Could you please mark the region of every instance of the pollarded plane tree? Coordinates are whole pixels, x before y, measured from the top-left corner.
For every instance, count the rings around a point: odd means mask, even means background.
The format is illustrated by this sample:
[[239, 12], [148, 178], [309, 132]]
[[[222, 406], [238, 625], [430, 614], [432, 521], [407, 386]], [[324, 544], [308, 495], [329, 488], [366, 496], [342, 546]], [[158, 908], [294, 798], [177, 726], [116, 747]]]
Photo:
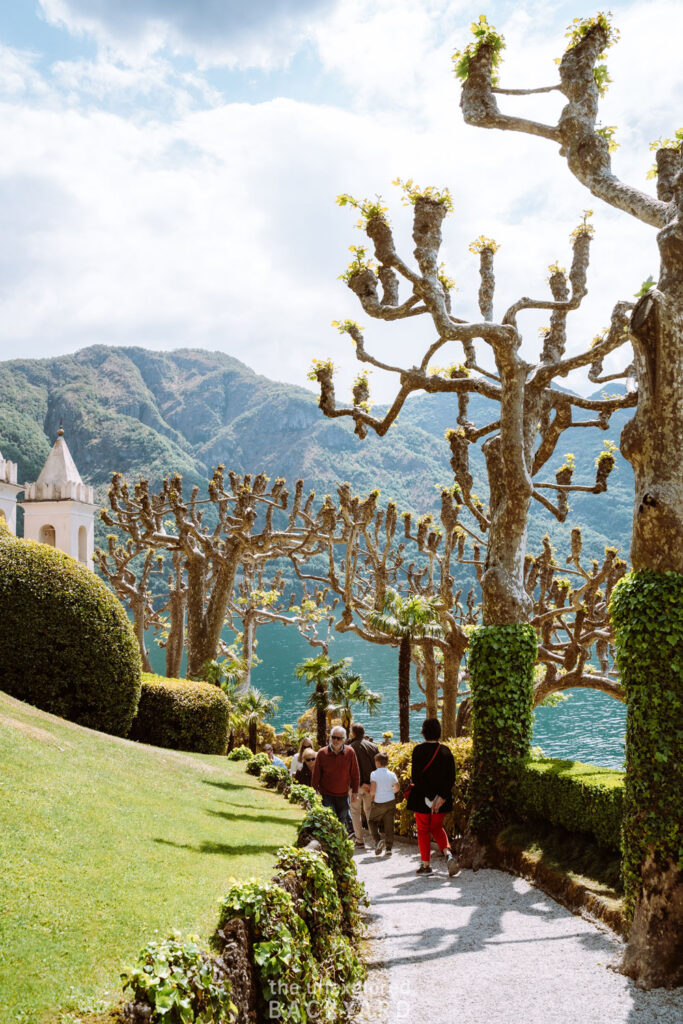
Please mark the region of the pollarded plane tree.
[[129, 539], [136, 550], [170, 554], [176, 573], [173, 589], [180, 590], [184, 614], [170, 615], [166, 643], [177, 649], [180, 643], [179, 632], [184, 624], [188, 677], [201, 677], [221, 649], [221, 635], [239, 571], [247, 571], [305, 548], [310, 532], [306, 522], [315, 496], [303, 500], [303, 484], [298, 480], [290, 509], [284, 480], [278, 479], [271, 486], [265, 474], [240, 476], [231, 472], [225, 480], [224, 467], [218, 466], [208, 484], [208, 497], [202, 498], [198, 487], [193, 487], [190, 497], [185, 500], [181, 478], [177, 475], [166, 479], [156, 493], [143, 478], [131, 490], [120, 474], [115, 474], [109, 492], [110, 509], [102, 512], [102, 521]]
[[606, 547], [602, 565], [595, 558], [587, 568], [582, 561], [582, 540], [580, 527], [574, 527], [571, 536], [571, 552], [564, 566], [558, 564], [548, 536], [543, 538], [543, 551], [538, 557], [527, 556], [525, 567], [525, 587], [535, 603], [530, 622], [537, 631], [539, 672], [534, 687], [534, 707], [552, 695], [571, 688], [586, 688], [599, 690], [623, 702], [626, 697], [615, 665], [613, 632], [609, 611], [610, 599], [615, 586], [627, 571], [628, 566], [613, 547]]
[[[454, 575], [453, 563], [463, 551], [467, 527], [458, 523], [459, 506], [447, 488], [441, 495], [440, 527], [434, 527], [431, 516], [421, 517], [415, 526], [411, 514], [399, 515], [395, 502], [378, 508], [378, 491], [364, 498], [353, 495], [348, 484], [339, 486], [337, 505], [328, 497], [325, 501], [325, 529], [317, 528], [318, 558], [315, 564], [308, 564], [299, 552], [293, 555], [294, 566], [300, 581], [324, 588], [325, 601], [331, 592], [340, 600], [342, 612], [336, 628], [339, 632], [352, 632], [368, 642], [399, 647], [399, 717], [401, 741], [409, 739], [410, 683], [410, 659], [423, 670], [424, 690], [430, 715], [438, 713], [438, 670], [443, 673], [442, 721], [444, 737], [455, 735], [457, 690], [460, 667], [468, 639], [464, 626], [469, 623], [474, 599], [471, 594], [466, 613], [460, 603], [461, 591]], [[419, 652], [428, 652], [425, 660]]]
[[[598, 126], [600, 100], [609, 82], [604, 54], [617, 37], [607, 14], [599, 13], [590, 19], [575, 19], [568, 32], [569, 44], [559, 63], [559, 82], [533, 90], [501, 89], [496, 79], [503, 39], [481, 18], [472, 44], [455, 56], [457, 73], [463, 80], [461, 106], [466, 123], [479, 127], [532, 134], [557, 144], [570, 172], [600, 200], [656, 229], [660, 260], [659, 280], [634, 306], [629, 325], [634, 347], [638, 395], [636, 414], [621, 432], [621, 451], [634, 470], [635, 490], [631, 560], [634, 572], [615, 589], [612, 604], [619, 663], [627, 698], [626, 816], [624, 826], [624, 869], [627, 910], [634, 915], [623, 969], [645, 987], [683, 983], [683, 868], [680, 806], [683, 799], [683, 555], [683, 175], [683, 129], [674, 127], [674, 137], [654, 142], [656, 197], [616, 177], [610, 156], [615, 147], [614, 128]], [[555, 125], [504, 114], [498, 109], [497, 96], [557, 90], [566, 100]]]
[[145, 633], [158, 622], [150, 585], [152, 576], [160, 574], [164, 569], [159, 555], [152, 549], [136, 544], [130, 536], [124, 544], [117, 543], [117, 535], [108, 535], [108, 546], [106, 552], [99, 548], [94, 552], [95, 564], [123, 604], [129, 608], [132, 616], [135, 635], [140, 651], [143, 671], [151, 673], [152, 669], [146, 644]]
[[[344, 195], [341, 203], [354, 205], [361, 211], [361, 225], [374, 246], [376, 266], [368, 260], [365, 248], [357, 252], [346, 278], [368, 316], [384, 320], [424, 317], [437, 338], [425, 344], [419, 363], [402, 367], [379, 360], [367, 349], [362, 329], [352, 320], [337, 325], [353, 339], [358, 360], [398, 376], [401, 385], [386, 414], [376, 417], [370, 412], [368, 380], [361, 375], [353, 389], [353, 406], [337, 407], [331, 362], [316, 361], [311, 372], [320, 384], [320, 408], [329, 417], [351, 417], [361, 438], [371, 429], [381, 436], [391, 427], [409, 395], [417, 391], [452, 394], [457, 398], [453, 427], [448, 433], [458, 499], [488, 538], [481, 582], [483, 630], [473, 636], [470, 664], [474, 718], [475, 773], [482, 784], [476, 786], [472, 842], [467, 846], [481, 858], [513, 790], [518, 760], [527, 754], [530, 740], [533, 672], [537, 642], [529, 621], [533, 603], [524, 586], [527, 525], [532, 499], [563, 521], [568, 513], [568, 495], [573, 491], [604, 491], [615, 458], [608, 449], [599, 460], [594, 484], [572, 484], [572, 465], [563, 465], [552, 482], [538, 479], [566, 429], [574, 426], [607, 428], [612, 411], [636, 404], [635, 393], [592, 400], [557, 390], [553, 382], [582, 367], [591, 367], [595, 378], [606, 355], [624, 346], [631, 359], [628, 330], [629, 303], [621, 302], [614, 307], [609, 328], [579, 352], [567, 355], [567, 317], [585, 298], [592, 228], [585, 217], [572, 236], [573, 257], [568, 275], [557, 263], [550, 268], [548, 299], [520, 298], [494, 321], [495, 276], [493, 267], [496, 243], [481, 236], [473, 246], [480, 264], [479, 320], [469, 321], [455, 315], [451, 306], [450, 283], [440, 266], [441, 226], [452, 205], [449, 194], [430, 188], [420, 191], [409, 181], [403, 189], [413, 208], [414, 266], [396, 252], [391, 226], [380, 202], [358, 202]], [[519, 315], [527, 310], [548, 310], [551, 320], [535, 364], [523, 355]], [[488, 508], [473, 494], [468, 447], [481, 441], [489, 484]], [[498, 404], [493, 421], [477, 425], [468, 419], [468, 395], [481, 394]], [[496, 745], [487, 750], [477, 739], [477, 701], [489, 719], [503, 722]], [[452, 342], [462, 346], [465, 361], [440, 369], [434, 362]], [[481, 344], [492, 357], [494, 369], [488, 369]], [[410, 293], [401, 301], [398, 284], [402, 281]], [[478, 670], [484, 685], [477, 691]]]
[[[281, 566], [269, 580], [266, 575], [270, 563], [261, 561], [257, 563], [243, 563], [232, 595], [228, 603], [226, 613], [226, 625], [235, 635], [240, 654], [243, 686], [247, 688], [251, 685], [251, 669], [257, 662], [257, 631], [260, 626], [277, 623], [282, 625], [295, 627], [312, 647], [319, 647], [327, 654], [337, 598], [327, 605], [319, 588], [310, 594], [304, 586], [301, 595], [285, 594], [288, 582], [284, 575], [284, 570]], [[307, 557], [304, 550], [302, 556]]]

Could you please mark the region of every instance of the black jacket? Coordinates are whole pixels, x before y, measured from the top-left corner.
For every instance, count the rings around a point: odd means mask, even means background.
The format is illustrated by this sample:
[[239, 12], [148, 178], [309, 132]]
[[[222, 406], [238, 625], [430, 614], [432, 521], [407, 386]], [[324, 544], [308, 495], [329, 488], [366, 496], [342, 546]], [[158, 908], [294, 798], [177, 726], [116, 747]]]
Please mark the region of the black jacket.
[[295, 781], [307, 786], [312, 787], [312, 772], [306, 763], [295, 773], [294, 777]]
[[453, 789], [455, 781], [455, 762], [451, 752], [447, 746], [440, 744], [438, 753], [428, 768], [425, 768], [435, 754], [437, 744], [424, 742], [414, 747], [412, 755], [411, 778], [413, 789], [407, 803], [408, 809], [420, 813], [430, 813], [430, 809], [424, 801], [425, 796], [431, 799], [438, 795], [444, 798], [444, 804], [439, 808], [439, 813], [446, 813], [453, 810]]
[[359, 766], [361, 784], [370, 785], [370, 773], [376, 769], [374, 758], [378, 751], [378, 747], [373, 743], [365, 738], [358, 740], [353, 740], [347, 744], [355, 751]]

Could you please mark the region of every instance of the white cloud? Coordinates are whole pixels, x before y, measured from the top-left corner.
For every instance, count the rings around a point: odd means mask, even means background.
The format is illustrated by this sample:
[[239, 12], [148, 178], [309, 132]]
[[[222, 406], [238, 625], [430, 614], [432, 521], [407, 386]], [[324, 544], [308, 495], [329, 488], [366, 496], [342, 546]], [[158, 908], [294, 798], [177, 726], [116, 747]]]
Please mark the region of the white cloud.
[[[571, 261], [568, 236], [585, 206], [593, 206], [597, 231], [586, 303], [572, 318], [571, 344], [584, 343], [608, 322], [613, 302], [631, 295], [658, 264], [654, 231], [592, 199], [570, 174], [554, 145], [538, 139], [475, 129], [463, 125], [449, 55], [473, 16], [472, 3], [456, 8], [444, 1], [344, 2], [316, 37], [329, 80], [340, 75], [353, 94], [350, 108], [275, 98], [259, 104], [231, 103], [209, 87], [201, 73], [180, 70], [168, 56], [123, 63], [104, 51], [92, 60], [61, 62], [41, 78], [30, 55], [9, 51], [0, 142], [0, 195], [5, 257], [0, 283], [0, 355], [53, 355], [98, 342], [172, 347], [191, 345], [228, 351], [266, 375], [302, 385], [312, 357], [330, 355], [339, 365], [342, 396], [357, 369], [348, 341], [338, 336], [329, 321], [350, 316], [366, 325], [369, 348], [391, 361], [412, 364], [434, 333], [423, 319], [394, 326], [369, 322], [337, 276], [346, 266], [348, 245], [360, 240], [352, 213], [334, 208], [334, 195], [345, 190], [360, 196], [381, 192], [389, 201], [399, 249], [411, 258], [410, 215], [389, 182], [397, 175], [451, 188], [456, 209], [445, 225], [443, 256], [460, 289], [454, 299], [459, 315], [476, 318], [477, 263], [466, 247], [481, 232], [503, 243], [497, 259], [499, 313], [520, 295], [545, 296], [548, 263]], [[671, 3], [659, 2], [618, 12], [623, 38], [609, 59], [613, 77], [605, 119], [623, 126], [624, 144], [614, 163], [619, 174], [645, 186], [649, 139], [678, 126], [670, 123], [681, 103], [674, 29], [658, 43], [665, 60], [657, 75], [638, 57], [640, 44], [650, 45], [653, 18], [681, 19]], [[555, 72], [553, 57], [562, 48], [565, 14], [520, 5], [502, 25], [509, 40], [504, 74], [510, 85], [548, 84]], [[556, 117], [562, 100], [555, 96], [513, 101], [528, 116]], [[536, 346], [540, 315], [521, 318], [531, 352]], [[375, 398], [386, 402], [396, 385], [374, 374]]]
[[311, 25], [329, 9], [329, 0], [252, 0], [248, 4], [238, 0], [136, 0], [39, 0], [46, 19], [52, 24], [67, 28], [70, 32], [93, 36], [101, 46], [132, 62], [145, 61], [149, 56], [164, 50], [176, 55], [190, 55], [202, 66], [221, 65], [233, 67], [270, 67], [284, 65], [307, 36]]

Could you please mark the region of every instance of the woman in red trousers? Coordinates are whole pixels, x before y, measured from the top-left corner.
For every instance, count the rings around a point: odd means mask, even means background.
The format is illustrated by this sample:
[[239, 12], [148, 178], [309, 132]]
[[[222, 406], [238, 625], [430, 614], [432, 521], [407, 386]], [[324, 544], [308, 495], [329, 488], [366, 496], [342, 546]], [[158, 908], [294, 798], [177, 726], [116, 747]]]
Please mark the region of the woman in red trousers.
[[443, 824], [444, 816], [453, 810], [453, 788], [455, 780], [455, 765], [453, 756], [448, 747], [440, 743], [441, 727], [438, 718], [429, 718], [423, 723], [422, 732], [425, 742], [415, 746], [412, 753], [411, 780], [413, 787], [406, 806], [415, 813], [421, 864], [416, 874], [427, 875], [433, 872], [430, 861], [431, 837], [446, 857], [449, 877], [456, 873], [457, 868]]

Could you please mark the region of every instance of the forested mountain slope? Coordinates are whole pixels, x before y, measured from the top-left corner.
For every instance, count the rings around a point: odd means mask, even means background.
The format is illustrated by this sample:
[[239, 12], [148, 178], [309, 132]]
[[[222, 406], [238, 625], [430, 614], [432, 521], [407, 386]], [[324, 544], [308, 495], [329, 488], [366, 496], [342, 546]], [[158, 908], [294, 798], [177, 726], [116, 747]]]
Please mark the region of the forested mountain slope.
[[[24, 359], [0, 362], [0, 452], [19, 464], [20, 481], [36, 480], [62, 420], [68, 444], [83, 478], [96, 486], [99, 499], [104, 500], [112, 472], [120, 470], [129, 480], [143, 474], [156, 482], [172, 471], [180, 471], [188, 484], [203, 484], [211, 467], [220, 462], [239, 473], [264, 471], [272, 477], [284, 476], [291, 487], [298, 476], [319, 495], [334, 491], [336, 482], [347, 479], [359, 493], [379, 486], [384, 499], [394, 498], [402, 508], [422, 513], [437, 506], [439, 486], [453, 482], [444, 431], [455, 424], [457, 405], [454, 395], [422, 395], [412, 399], [385, 438], [357, 439], [348, 420], [327, 420], [318, 409], [316, 398], [309, 390], [258, 376], [242, 362], [222, 353], [188, 349], [165, 352], [97, 345], [67, 356], [38, 360]], [[633, 496], [632, 473], [620, 455], [606, 495], [572, 495], [567, 523], [561, 526], [539, 507], [534, 513], [529, 543], [534, 550], [547, 529], [561, 554], [571, 525], [582, 523], [587, 547], [597, 556], [607, 542], [628, 549]], [[594, 480], [593, 462], [607, 436], [615, 441], [629, 413], [620, 413], [606, 433], [593, 428], [572, 430], [564, 436], [553, 466], [560, 463], [565, 452], [572, 451], [576, 458], [575, 483]], [[478, 398], [470, 402], [469, 417], [476, 422], [490, 422], [490, 401]], [[478, 495], [486, 497], [482, 457], [473, 457], [472, 469]]]

